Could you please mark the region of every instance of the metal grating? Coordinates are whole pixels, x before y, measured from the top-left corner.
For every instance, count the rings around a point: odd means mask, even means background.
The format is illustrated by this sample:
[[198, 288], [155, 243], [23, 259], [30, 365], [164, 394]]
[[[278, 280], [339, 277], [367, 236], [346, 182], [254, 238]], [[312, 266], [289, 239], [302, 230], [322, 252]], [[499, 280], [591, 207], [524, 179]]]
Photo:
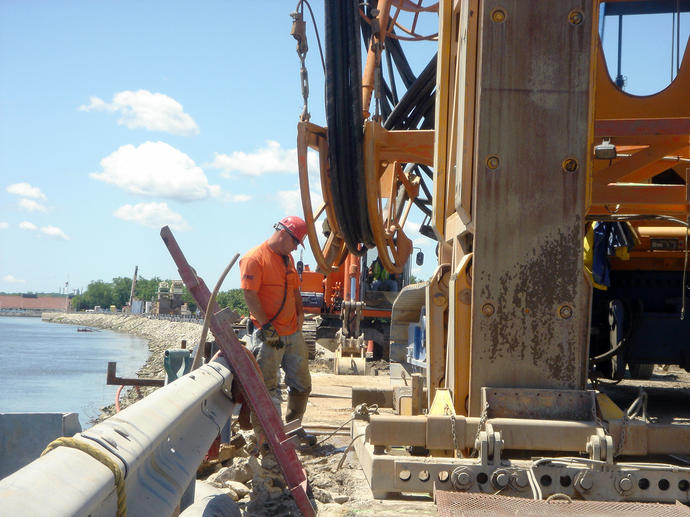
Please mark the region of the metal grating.
[[690, 516], [690, 508], [678, 502], [674, 504], [594, 501], [535, 500], [497, 495], [443, 491], [436, 491], [435, 498], [439, 517], [501, 517], [505, 516], [538, 517], [557, 515], [561, 517], [581, 516], [585, 517], [677, 517], [685, 515]]

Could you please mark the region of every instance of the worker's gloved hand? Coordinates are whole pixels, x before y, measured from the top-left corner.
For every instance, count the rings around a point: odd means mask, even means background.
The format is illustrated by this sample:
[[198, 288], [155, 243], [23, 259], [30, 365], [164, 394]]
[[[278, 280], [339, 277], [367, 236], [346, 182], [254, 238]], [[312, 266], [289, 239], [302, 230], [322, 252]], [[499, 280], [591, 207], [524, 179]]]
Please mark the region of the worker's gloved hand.
[[271, 323], [266, 323], [259, 331], [258, 338], [263, 342], [268, 345], [272, 346], [276, 348], [282, 348], [283, 344], [281, 343], [280, 338], [275, 328]]

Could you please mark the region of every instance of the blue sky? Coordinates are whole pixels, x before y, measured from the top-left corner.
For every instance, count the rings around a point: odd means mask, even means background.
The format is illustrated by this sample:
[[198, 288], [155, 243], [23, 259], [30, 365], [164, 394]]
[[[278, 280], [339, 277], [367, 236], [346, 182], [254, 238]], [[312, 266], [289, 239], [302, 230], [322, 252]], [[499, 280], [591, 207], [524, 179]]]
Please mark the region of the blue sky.
[[[212, 286], [232, 256], [262, 242], [271, 232], [272, 223], [288, 214], [301, 215], [296, 164], [296, 126], [302, 105], [295, 40], [289, 34], [295, 2], [163, 1], [74, 1], [2, 0], [0, 8], [0, 291], [58, 291], [69, 281], [69, 290], [85, 288], [90, 281], [132, 275], [136, 264], [142, 277], [178, 278], [177, 272], [158, 234], [161, 226], [168, 223], [196, 271]], [[308, 22], [311, 121], [324, 126], [323, 79], [313, 27]], [[435, 267], [434, 245], [415, 232], [422, 215], [411, 214], [408, 232], [427, 257], [423, 267], [412, 270], [418, 277], [428, 277]], [[639, 81], [633, 71], [640, 68], [634, 53], [624, 54], [623, 70], [631, 88]], [[434, 51], [423, 45], [409, 54], [416, 74], [420, 71]], [[224, 282], [223, 289], [239, 287], [237, 267]], [[670, 18], [660, 21], [651, 34], [670, 33]], [[323, 32], [321, 2], [314, 0], [313, 9]], [[626, 24], [633, 46], [639, 44], [633, 24]], [[649, 70], [641, 75], [648, 89], [647, 77], [663, 75]], [[607, 22], [606, 39], [614, 33], [615, 24]], [[307, 245], [304, 261], [314, 265]], [[683, 17], [684, 39], [690, 21]], [[668, 52], [668, 48], [658, 41], [660, 52]], [[312, 182], [317, 199], [320, 193], [316, 182]]]

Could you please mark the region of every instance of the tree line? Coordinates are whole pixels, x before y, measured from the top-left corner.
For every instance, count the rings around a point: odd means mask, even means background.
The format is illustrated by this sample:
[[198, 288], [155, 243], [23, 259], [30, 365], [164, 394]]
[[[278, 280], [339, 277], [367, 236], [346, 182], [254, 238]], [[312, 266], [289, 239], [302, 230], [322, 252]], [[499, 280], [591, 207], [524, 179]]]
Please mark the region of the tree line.
[[[115, 277], [110, 283], [101, 280], [90, 282], [85, 290], [81, 293], [72, 297], [71, 304], [73, 310], [78, 311], [89, 309], [99, 306], [106, 309], [113, 305], [119, 310], [129, 303], [132, 282], [132, 278], [122, 277]], [[249, 315], [241, 288], [218, 292], [217, 302], [221, 308], [229, 307], [240, 315]], [[138, 278], [135, 289], [135, 299], [146, 301], [156, 301], [159, 283], [164, 280], [156, 276], [150, 279]], [[192, 313], [196, 312], [197, 306], [185, 285], [182, 298]], [[173, 281], [167, 279], [168, 285]]]

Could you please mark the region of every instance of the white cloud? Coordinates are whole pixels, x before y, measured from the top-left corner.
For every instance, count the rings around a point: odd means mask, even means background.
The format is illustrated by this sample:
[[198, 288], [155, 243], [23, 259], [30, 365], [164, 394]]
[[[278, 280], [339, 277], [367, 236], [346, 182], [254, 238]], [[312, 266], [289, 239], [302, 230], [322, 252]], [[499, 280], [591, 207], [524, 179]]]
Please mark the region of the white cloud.
[[53, 226], [47, 226], [41, 227], [40, 231], [44, 234], [53, 237], [65, 240], [69, 240], [69, 238], [60, 228]]
[[17, 278], [10, 274], [6, 275], [2, 278], [3, 281], [8, 283], [13, 284], [25, 283], [25, 280]]
[[8, 223], [4, 221], [0, 221], [0, 230], [7, 229], [9, 227], [9, 223]]
[[[299, 189], [286, 191], [279, 191], [277, 194], [279, 204], [286, 215], [295, 215], [302, 216], [303, 212], [301, 197]], [[317, 210], [323, 202], [321, 195], [317, 192], [311, 190], [311, 202], [313, 210]]]
[[251, 200], [252, 196], [250, 195], [242, 194], [232, 195], [231, 200], [234, 202], [246, 202]]
[[24, 230], [35, 231], [38, 229], [36, 225], [32, 223], [27, 221], [24, 221], [19, 224], [19, 228]]
[[[279, 142], [268, 140], [265, 147], [259, 149], [252, 153], [246, 153], [242, 151], [235, 151], [230, 154], [214, 153], [214, 160], [208, 167], [223, 170], [222, 176], [229, 178], [232, 172], [253, 176], [260, 176], [267, 173], [298, 173], [297, 149], [282, 149]], [[316, 153], [310, 152], [307, 159], [310, 173], [318, 170], [318, 157]]]
[[161, 203], [142, 203], [134, 205], [125, 205], [119, 208], [114, 212], [114, 216], [123, 220], [136, 223], [151, 228], [159, 228], [168, 224], [173, 229], [181, 231], [185, 231], [191, 228], [181, 215], [171, 210], [165, 202]]
[[30, 212], [40, 211], [41, 212], [45, 212], [47, 211], [46, 207], [42, 204], [32, 199], [22, 198], [19, 201], [19, 206], [24, 209]]
[[111, 103], [107, 103], [98, 97], [90, 97], [90, 104], [77, 107], [81, 111], [97, 111], [118, 112], [121, 116], [117, 123], [131, 129], [142, 128], [152, 131], [166, 132], [178, 135], [194, 135], [199, 134], [199, 129], [196, 123], [190, 115], [184, 112], [183, 106], [173, 98], [161, 93], [152, 93], [146, 90], [124, 91], [115, 94]]
[[27, 198], [42, 199], [46, 199], [46, 196], [41, 192], [40, 188], [32, 186], [28, 183], [18, 183], [10, 185], [6, 188], [7, 192], [20, 196]]
[[[48, 225], [40, 228], [40, 232], [45, 235], [52, 237], [59, 238], [65, 240], [69, 240], [69, 237], [59, 228], [55, 226]], [[24, 221], [19, 224], [19, 228], [29, 231], [38, 231], [39, 229], [36, 225], [28, 221]]]
[[91, 178], [112, 184], [132, 193], [147, 196], [154, 196], [185, 201], [199, 200], [220, 195], [221, 189], [216, 185], [210, 185], [203, 171], [189, 156], [166, 143], [148, 141], [137, 147], [130, 144], [121, 147], [116, 151], [101, 160], [102, 173], [90, 173]]

